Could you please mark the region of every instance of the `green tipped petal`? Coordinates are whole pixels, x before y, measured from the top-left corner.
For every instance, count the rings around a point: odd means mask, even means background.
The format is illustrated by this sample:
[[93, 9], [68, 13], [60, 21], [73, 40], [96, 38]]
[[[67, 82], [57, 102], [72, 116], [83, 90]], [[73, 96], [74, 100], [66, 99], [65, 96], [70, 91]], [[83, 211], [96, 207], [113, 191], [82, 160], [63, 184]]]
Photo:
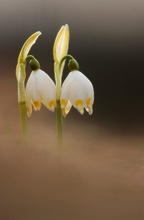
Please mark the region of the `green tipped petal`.
[[62, 26], [57, 35], [54, 43], [53, 52], [54, 61], [56, 62], [60, 62], [60, 61], [64, 55], [65, 56], [67, 54], [69, 43], [69, 38], [70, 36], [69, 31], [69, 27], [66, 23], [66, 25]]

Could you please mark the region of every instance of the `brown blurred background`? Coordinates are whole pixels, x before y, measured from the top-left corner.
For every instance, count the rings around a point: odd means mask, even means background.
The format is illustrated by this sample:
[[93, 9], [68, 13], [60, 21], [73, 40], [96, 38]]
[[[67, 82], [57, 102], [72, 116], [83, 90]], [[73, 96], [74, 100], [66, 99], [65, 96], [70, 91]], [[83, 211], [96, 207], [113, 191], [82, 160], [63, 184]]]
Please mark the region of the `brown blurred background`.
[[[125, 0], [95, 1], [75, 0], [71, 1], [61, 0], [30, 0], [20, 1], [0, 0], [0, 55], [1, 59], [0, 84], [0, 97], [1, 101], [0, 118], [0, 219], [5, 220], [33, 220], [57, 219], [70, 220], [92, 219], [105, 220], [140, 220], [144, 219], [144, 143], [144, 85], [143, 57], [144, 51], [144, 5], [143, 1]], [[79, 63], [80, 69], [93, 83], [95, 92], [94, 114], [90, 116], [86, 113], [82, 116], [73, 108], [64, 122], [64, 147], [60, 153], [56, 148], [56, 135], [55, 114], [48, 111], [44, 106], [40, 112], [33, 112], [32, 117], [28, 119], [29, 129], [29, 142], [27, 146], [21, 142], [21, 135], [19, 113], [17, 101], [17, 86], [15, 76], [15, 69], [18, 55], [22, 45], [29, 36], [36, 31], [42, 31], [41, 35], [30, 52], [41, 62], [41, 66], [54, 80], [52, 50], [55, 37], [60, 27], [67, 23], [70, 28], [70, 41], [69, 54], [73, 55]], [[64, 75], [65, 78], [68, 71], [66, 67]]]

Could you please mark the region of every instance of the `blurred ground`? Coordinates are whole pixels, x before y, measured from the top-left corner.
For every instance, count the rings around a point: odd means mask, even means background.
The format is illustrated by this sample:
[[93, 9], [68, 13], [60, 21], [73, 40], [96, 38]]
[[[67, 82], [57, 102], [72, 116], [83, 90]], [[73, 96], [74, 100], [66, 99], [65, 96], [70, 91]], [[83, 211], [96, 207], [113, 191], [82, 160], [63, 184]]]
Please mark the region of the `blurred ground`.
[[7, 68], [4, 68], [0, 77], [1, 102], [0, 115], [0, 220], [44, 220], [48, 219], [53, 220], [96, 220], [144, 220], [144, 143], [143, 130], [137, 129], [131, 129], [126, 131], [125, 128], [118, 129], [118, 126], [110, 129], [111, 126], [106, 125], [102, 122], [97, 123], [94, 119], [90, 120], [77, 114], [76, 118], [70, 114], [64, 121], [64, 144], [63, 148], [60, 152], [56, 147], [55, 120], [55, 114], [48, 112], [43, 106], [42, 111], [34, 113], [28, 121], [29, 125], [29, 142], [27, 145], [22, 143], [21, 138], [19, 112], [17, 103], [16, 82], [14, 72], [7, 74]]

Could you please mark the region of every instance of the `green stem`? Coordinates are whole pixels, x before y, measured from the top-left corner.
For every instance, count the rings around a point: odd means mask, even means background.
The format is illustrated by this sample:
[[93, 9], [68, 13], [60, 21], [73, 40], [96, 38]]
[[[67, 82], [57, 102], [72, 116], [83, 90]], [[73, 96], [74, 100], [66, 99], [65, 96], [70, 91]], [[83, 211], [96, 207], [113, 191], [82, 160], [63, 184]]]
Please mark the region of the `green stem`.
[[57, 142], [60, 147], [62, 147], [63, 141], [63, 137], [62, 122], [62, 115], [60, 101], [61, 100], [57, 100]]
[[60, 60], [59, 67], [59, 72], [61, 69], [62, 64], [65, 60], [65, 59], [69, 58], [70, 60], [68, 64], [69, 70], [71, 71], [75, 70], [79, 70], [79, 65], [77, 61], [72, 57], [74, 56], [72, 56], [68, 54], [66, 55]]
[[27, 127], [27, 118], [26, 107], [25, 102], [19, 102], [20, 115], [21, 119], [21, 124], [22, 132], [23, 140], [26, 141], [27, 137], [27, 132], [28, 134]]

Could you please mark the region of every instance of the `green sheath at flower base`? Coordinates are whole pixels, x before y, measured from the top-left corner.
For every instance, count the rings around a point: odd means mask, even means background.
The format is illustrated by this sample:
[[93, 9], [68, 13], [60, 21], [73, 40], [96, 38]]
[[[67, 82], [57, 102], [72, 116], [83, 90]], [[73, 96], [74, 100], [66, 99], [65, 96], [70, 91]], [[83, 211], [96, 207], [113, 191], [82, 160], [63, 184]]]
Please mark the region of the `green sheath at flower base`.
[[24, 44], [25, 45], [23, 45], [18, 57], [18, 60], [16, 68], [16, 75], [18, 87], [18, 101], [20, 109], [21, 122], [22, 128], [22, 133], [24, 137], [24, 139], [27, 134], [27, 127], [26, 110], [26, 104], [25, 106], [26, 100], [25, 82], [26, 77], [26, 73], [25, 69], [26, 65], [26, 59], [30, 50], [32, 46], [36, 41], [39, 36], [40, 34], [41, 36], [41, 32], [38, 31], [30, 36]]
[[79, 70], [79, 65], [77, 61], [73, 58], [71, 59], [70, 60], [68, 64], [69, 69], [70, 71]]
[[32, 55], [28, 55], [26, 59], [26, 60], [30, 59], [29, 64], [32, 70], [36, 70], [40, 69], [40, 64], [37, 59], [33, 56]]
[[70, 71], [79, 70], [79, 66], [78, 62], [70, 55], [68, 54], [62, 58], [59, 65], [59, 69], [61, 69], [61, 67], [64, 61], [68, 58], [70, 59], [68, 65]]

